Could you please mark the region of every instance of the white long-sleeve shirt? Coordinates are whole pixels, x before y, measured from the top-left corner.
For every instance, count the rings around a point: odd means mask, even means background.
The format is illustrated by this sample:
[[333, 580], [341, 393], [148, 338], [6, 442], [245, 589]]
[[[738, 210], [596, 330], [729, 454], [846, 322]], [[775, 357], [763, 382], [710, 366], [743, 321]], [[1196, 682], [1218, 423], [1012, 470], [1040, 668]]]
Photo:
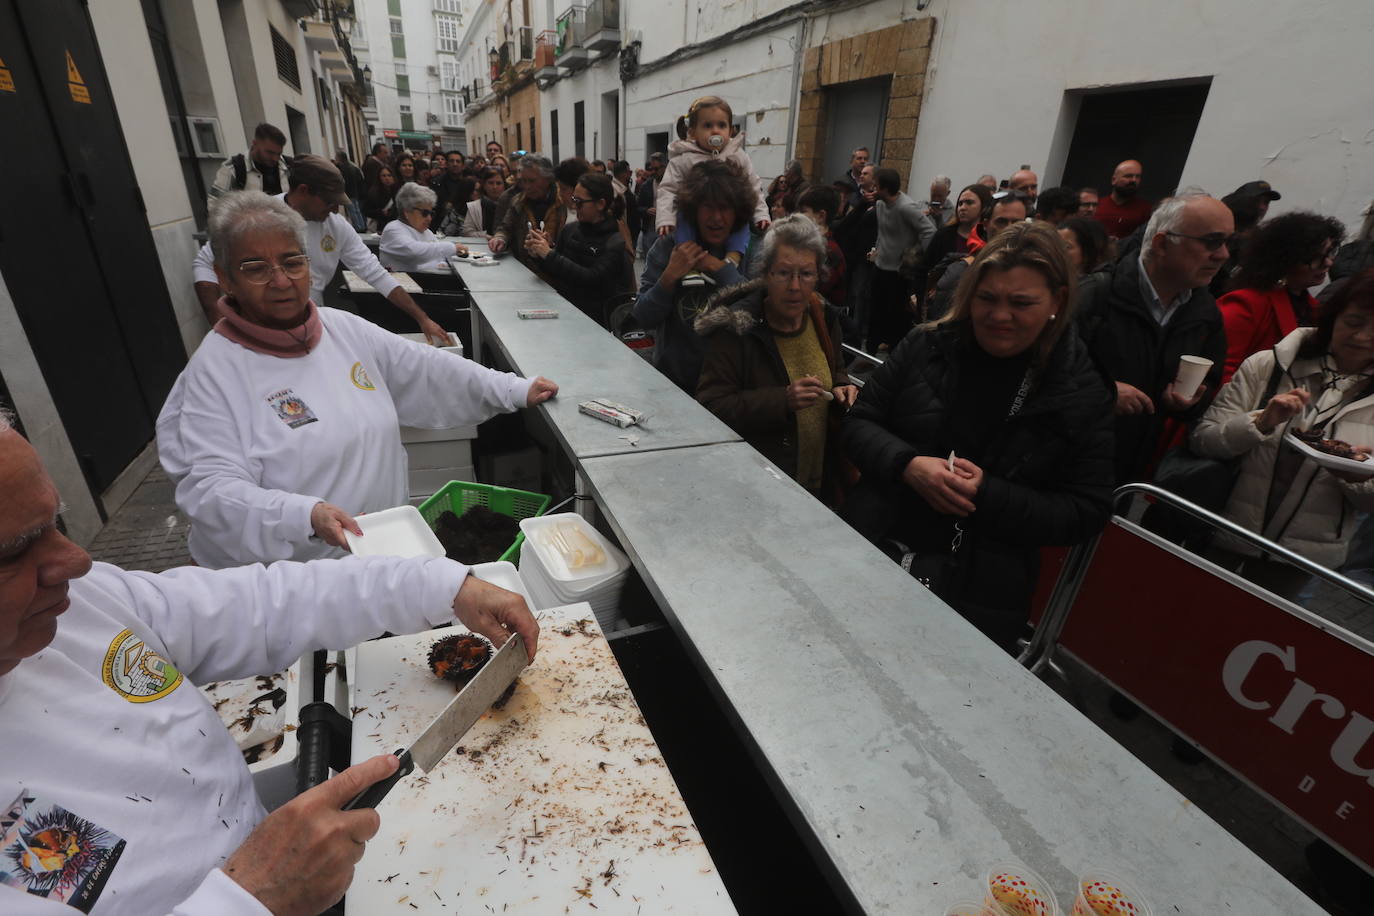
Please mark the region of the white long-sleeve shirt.
[[442, 266], [447, 258], [456, 254], [455, 242], [440, 242], [430, 230], [421, 231], [398, 219], [387, 223], [380, 237], [379, 260], [391, 270], [406, 271]]
[[[217, 571], [189, 568], [158, 574], [128, 572], [101, 563], [70, 586], [71, 608], [60, 618], [53, 643], [0, 678], [0, 892], [0, 911], [10, 916], [71, 916], [73, 907], [6, 884], [30, 881], [7, 851], [21, 834], [5, 812], [22, 810], [25, 844], [40, 849], [42, 826], [56, 818], [87, 856], [124, 845], [99, 864], [108, 875], [102, 888], [74, 863], [76, 890], [93, 895], [94, 912], [106, 916], [228, 916], [268, 914], [267, 909], [219, 869], [265, 816], [240, 751], [197, 684], [279, 671], [315, 648], [342, 649], [385, 632], [415, 632], [453, 618], [452, 604], [468, 568], [449, 560], [375, 557]], [[76, 861], [63, 846], [47, 867]]]
[[[311, 298], [318, 304], [323, 302], [324, 289], [336, 272], [340, 261], [384, 296], [389, 296], [400, 283], [389, 274], [363, 242], [346, 218], [336, 213], [330, 213], [323, 222], [305, 221], [306, 248], [304, 253], [310, 257], [311, 277]], [[207, 241], [193, 260], [193, 282], [218, 283], [211, 248]], [[284, 200], [285, 194], [275, 196]]]
[[355, 515], [405, 504], [407, 495], [407, 465], [398, 427], [442, 428], [475, 425], [500, 412], [511, 412], [525, 405], [531, 381], [402, 338], [350, 313], [321, 307], [323, 334], [314, 351], [300, 358], [282, 358], [254, 352], [216, 333], [208, 335], [176, 382], [158, 418], [157, 435], [161, 464], [176, 484], [176, 504], [191, 518], [190, 552], [199, 565], [216, 568], [287, 559], [303, 560], [344, 554], [313, 538], [310, 511], [321, 499]]

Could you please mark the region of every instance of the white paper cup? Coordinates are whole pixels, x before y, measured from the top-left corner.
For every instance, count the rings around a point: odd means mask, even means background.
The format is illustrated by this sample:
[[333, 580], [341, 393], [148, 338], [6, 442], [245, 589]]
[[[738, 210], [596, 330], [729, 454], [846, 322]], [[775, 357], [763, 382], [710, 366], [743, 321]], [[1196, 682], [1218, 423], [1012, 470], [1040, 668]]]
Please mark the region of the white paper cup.
[[1200, 387], [1208, 371], [1213, 365], [1212, 361], [1201, 357], [1186, 355], [1181, 357], [1174, 384], [1175, 393], [1184, 398], [1192, 398]]

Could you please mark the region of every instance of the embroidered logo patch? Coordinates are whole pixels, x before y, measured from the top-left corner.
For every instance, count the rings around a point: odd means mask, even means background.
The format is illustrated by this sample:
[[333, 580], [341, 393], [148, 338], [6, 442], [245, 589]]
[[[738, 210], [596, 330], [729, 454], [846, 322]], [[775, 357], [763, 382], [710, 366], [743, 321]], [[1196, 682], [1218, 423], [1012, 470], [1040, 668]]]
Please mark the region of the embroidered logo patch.
[[375, 391], [376, 388], [360, 362], [355, 362], [352, 367], [350, 373], [350, 377], [354, 386], [362, 390]]
[[333, 236], [329, 234], [325, 234], [321, 240], [321, 247], [324, 252], [333, 252], [336, 247], [336, 242]]
[[318, 418], [302, 399], [294, 395], [293, 389], [284, 389], [268, 395], [266, 399], [281, 420], [292, 429], [316, 422]]
[[98, 900], [125, 847], [125, 839], [43, 798], [22, 792], [14, 801], [0, 812], [0, 886], [8, 886], [35, 896], [65, 904], [80, 912], [89, 913]]
[[134, 703], [152, 702], [168, 695], [182, 683], [184, 677], [172, 664], [149, 647], [143, 639], [125, 628], [111, 642], [102, 666], [102, 679], [108, 686], [127, 700]]

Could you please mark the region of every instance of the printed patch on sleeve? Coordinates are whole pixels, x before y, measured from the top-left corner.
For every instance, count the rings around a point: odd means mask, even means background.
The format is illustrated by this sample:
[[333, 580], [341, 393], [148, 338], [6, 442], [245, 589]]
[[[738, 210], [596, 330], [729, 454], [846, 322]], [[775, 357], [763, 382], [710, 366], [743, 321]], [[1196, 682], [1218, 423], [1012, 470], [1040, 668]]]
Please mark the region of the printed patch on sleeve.
[[267, 396], [266, 400], [272, 407], [280, 419], [291, 429], [296, 429], [311, 423], [317, 422], [318, 418], [302, 399], [294, 395], [293, 390], [288, 388], [273, 393]]
[[89, 913], [99, 899], [126, 845], [125, 839], [43, 798], [23, 793], [0, 813], [0, 884], [70, 906], [80, 912]]
[[180, 685], [184, 678], [175, 666], [149, 647], [144, 640], [126, 628], [118, 634], [111, 643], [102, 666], [102, 679], [108, 686], [127, 700], [134, 703], [152, 702], [168, 695]]
[[361, 362], [355, 362], [352, 367], [350, 373], [350, 377], [353, 384], [358, 388], [362, 390], [375, 391], [376, 387], [372, 382]]

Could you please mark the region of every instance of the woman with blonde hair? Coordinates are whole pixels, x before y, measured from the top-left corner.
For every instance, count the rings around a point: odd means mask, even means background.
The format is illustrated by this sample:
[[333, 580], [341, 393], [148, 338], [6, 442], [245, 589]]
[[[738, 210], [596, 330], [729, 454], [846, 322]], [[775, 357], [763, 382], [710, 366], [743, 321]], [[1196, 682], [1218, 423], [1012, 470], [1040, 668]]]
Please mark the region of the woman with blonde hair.
[[983, 247], [957, 286], [952, 309], [940, 321], [915, 327], [873, 375], [842, 425], [843, 448], [863, 475], [845, 507], [846, 519], [1001, 646], [1011, 651], [1024, 631], [1042, 546], [1074, 544], [1094, 535], [1108, 519], [1113, 479], [1113, 386], [1096, 368], [1071, 326], [1076, 278], [1059, 236], [1047, 226], [1018, 222]]

